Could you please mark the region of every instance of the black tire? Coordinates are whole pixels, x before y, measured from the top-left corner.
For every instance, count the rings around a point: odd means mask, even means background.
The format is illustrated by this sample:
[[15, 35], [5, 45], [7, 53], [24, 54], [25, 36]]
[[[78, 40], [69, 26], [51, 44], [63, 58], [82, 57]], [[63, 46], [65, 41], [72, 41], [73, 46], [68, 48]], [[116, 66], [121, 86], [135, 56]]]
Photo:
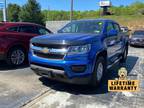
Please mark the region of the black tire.
[[[104, 75], [106, 72], [106, 68], [107, 64], [105, 59], [103, 58], [105, 57], [98, 57], [98, 59], [96, 61], [94, 71], [92, 75], [91, 81], [91, 85], [94, 86], [98, 86], [102, 80]], [[103, 66], [103, 70], [102, 75], [100, 79], [98, 79], [97, 73], [98, 67], [101, 63]]]
[[[25, 63], [26, 60], [26, 54], [24, 49], [20, 47], [14, 47], [12, 48], [8, 52], [6, 61], [8, 65], [10, 65], [10, 66], [19, 66]], [[18, 56], [14, 56], [14, 54]], [[16, 62], [16, 60], [18, 61]], [[20, 58], [20, 57], [22, 57]], [[15, 60], [14, 60], [15, 59]], [[15, 61], [15, 62], [14, 62]]]
[[132, 44], [130, 44], [130, 47], [136, 47]]
[[120, 56], [122, 57], [120, 61], [120, 63], [125, 63], [127, 59], [128, 51], [128, 46], [126, 46], [122, 55]]

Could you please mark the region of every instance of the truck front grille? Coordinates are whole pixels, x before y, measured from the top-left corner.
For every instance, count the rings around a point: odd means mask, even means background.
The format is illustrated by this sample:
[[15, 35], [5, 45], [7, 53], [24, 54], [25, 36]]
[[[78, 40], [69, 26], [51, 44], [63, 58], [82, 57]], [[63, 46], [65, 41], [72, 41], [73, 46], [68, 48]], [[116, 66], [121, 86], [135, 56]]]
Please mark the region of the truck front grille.
[[[62, 50], [65, 49], [67, 50], [68, 49], [67, 46], [53, 45], [48, 45], [40, 44], [32, 43], [31, 46], [31, 48], [33, 55], [39, 57], [49, 59], [55, 59], [60, 60], [64, 59], [64, 58], [66, 54], [67, 53]], [[46, 53], [45, 51], [46, 49]]]
[[39, 57], [50, 59], [63, 59], [64, 57], [64, 55], [56, 54], [46, 54], [39, 52], [34, 51], [33, 53], [35, 53], [33, 54]]

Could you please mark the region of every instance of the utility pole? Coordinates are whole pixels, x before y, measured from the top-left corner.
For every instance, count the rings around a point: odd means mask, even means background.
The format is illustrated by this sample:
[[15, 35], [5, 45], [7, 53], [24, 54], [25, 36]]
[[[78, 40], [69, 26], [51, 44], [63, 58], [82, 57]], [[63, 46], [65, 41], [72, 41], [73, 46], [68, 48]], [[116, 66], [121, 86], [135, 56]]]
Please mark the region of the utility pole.
[[51, 20], [50, 19], [50, 6], [48, 4], [48, 10], [47, 17], [47, 21]]
[[70, 18], [71, 23], [73, 19], [73, 0], [71, 0], [71, 5]]
[[6, 22], [7, 20], [7, 9], [6, 11], [7, 2], [8, 1], [4, 0], [4, 4], [3, 13], [3, 21]]

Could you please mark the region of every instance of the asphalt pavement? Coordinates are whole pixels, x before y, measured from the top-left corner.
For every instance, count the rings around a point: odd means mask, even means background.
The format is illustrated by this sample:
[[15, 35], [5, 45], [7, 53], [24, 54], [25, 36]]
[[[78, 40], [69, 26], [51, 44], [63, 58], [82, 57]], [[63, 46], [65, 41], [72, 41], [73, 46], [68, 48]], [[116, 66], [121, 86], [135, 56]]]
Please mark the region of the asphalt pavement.
[[[21, 107], [28, 108], [101, 108], [143, 108], [144, 104], [144, 48], [136, 48], [130, 47], [129, 52], [128, 58], [126, 64], [117, 64], [111, 68], [108, 72], [104, 77], [104, 79], [100, 85], [100, 86], [96, 88], [92, 88], [88, 86], [84, 86], [72, 85], [54, 81], [51, 81], [45, 78], [40, 77], [36, 75], [32, 72], [28, 66], [24, 66], [17, 68], [13, 68], [9, 67], [3, 62], [0, 63], [0, 108], [17, 108]], [[110, 79], [114, 79], [118, 77], [117, 72], [120, 67], [126, 67], [128, 71], [128, 78], [131, 79], [136, 79], [140, 80], [140, 91], [131, 93], [132, 92], [108, 92], [107, 89], [107, 80]]]

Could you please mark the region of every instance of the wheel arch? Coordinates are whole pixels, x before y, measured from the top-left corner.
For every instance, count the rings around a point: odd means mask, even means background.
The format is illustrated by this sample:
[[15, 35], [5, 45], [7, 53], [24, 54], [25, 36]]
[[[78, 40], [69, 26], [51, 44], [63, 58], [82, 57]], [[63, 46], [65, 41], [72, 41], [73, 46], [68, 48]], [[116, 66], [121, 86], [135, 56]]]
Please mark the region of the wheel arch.
[[27, 51], [24, 45], [23, 45], [19, 43], [17, 44], [15, 44], [9, 47], [8, 46], [7, 55], [9, 51], [14, 48], [19, 47], [17, 48], [22, 48], [25, 52], [26, 54]]
[[107, 51], [105, 50], [100, 51], [96, 56], [96, 60], [98, 57], [104, 57], [105, 61], [107, 58]]
[[[103, 57], [107, 64], [107, 51], [106, 50], [102, 50], [100, 51], [96, 54], [93, 67], [92, 74], [90, 82], [90, 84], [94, 86], [97, 86], [101, 83], [96, 81], [98, 80], [95, 78], [95, 76], [97, 73], [95, 70], [97, 65], [95, 64], [99, 61], [97, 61], [99, 57]], [[104, 66], [104, 71], [102, 72], [104, 72], [102, 76], [104, 75], [106, 71], [106, 66], [102, 65]], [[104, 65], [104, 60], [103, 63]], [[99, 58], [99, 60], [100, 60], [100, 59]], [[103, 78], [104, 77], [102, 77], [102, 78]], [[102, 80], [102, 79], [101, 78], [101, 80]]]
[[95, 65], [98, 58], [99, 57], [103, 57], [105, 59], [106, 63], [107, 66], [107, 50], [105, 49], [103, 50], [102, 50], [96, 53], [93, 65], [92, 73], [94, 71]]

